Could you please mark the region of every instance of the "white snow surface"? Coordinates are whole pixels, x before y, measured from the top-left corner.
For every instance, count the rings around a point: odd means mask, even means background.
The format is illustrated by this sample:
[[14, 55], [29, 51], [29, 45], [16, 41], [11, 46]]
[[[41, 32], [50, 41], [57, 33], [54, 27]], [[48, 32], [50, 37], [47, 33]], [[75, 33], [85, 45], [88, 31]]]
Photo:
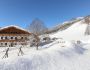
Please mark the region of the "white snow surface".
[[80, 21], [74, 24], [67, 29], [62, 31], [57, 31], [59, 32], [49, 35], [52, 37], [63, 38], [65, 40], [70, 40], [68, 41], [75, 40], [86, 40], [90, 38], [90, 35], [88, 36], [85, 35], [85, 32], [88, 25], [82, 21], [85, 21], [83, 20], [81, 21]]
[[[2, 58], [5, 53], [5, 49], [6, 51], [7, 47], [0, 47], [0, 70], [90, 70], [90, 36], [88, 36], [84, 35], [87, 25], [88, 24], [83, 23], [83, 21], [80, 21], [76, 23], [71, 26], [67, 29], [63, 31], [58, 31], [57, 33], [50, 35], [51, 38], [55, 37], [60, 38], [55, 41], [49, 44], [42, 46], [39, 47], [39, 51], [38, 49], [37, 51], [35, 47], [30, 47], [26, 46], [22, 48], [22, 49], [24, 53], [24, 55], [22, 56], [17, 56], [18, 50], [18, 48], [16, 48], [20, 46], [14, 47], [11, 47], [9, 53], [9, 57], [7, 58], [2, 59]], [[81, 40], [81, 43], [79, 44], [77, 44], [75, 40]]]
[[[44, 48], [40, 48], [39, 46], [39, 50], [34, 49], [36, 48], [24, 47], [22, 50], [24, 51], [24, 55], [22, 56], [17, 56], [18, 50], [18, 48], [17, 50], [14, 46], [14, 48], [10, 48], [9, 54], [9, 58], [1, 59], [5, 52], [1, 50], [5, 50], [5, 48], [1, 48], [0, 51], [0, 70], [90, 70], [90, 44], [88, 43], [86, 43], [76, 44], [72, 42], [68, 42], [68, 41], [62, 44], [61, 45], [61, 41], [59, 40], [56, 41], [47, 45], [45, 45]], [[47, 47], [45, 47], [45, 46], [49, 46]], [[62, 47], [63, 46], [65, 47]]]

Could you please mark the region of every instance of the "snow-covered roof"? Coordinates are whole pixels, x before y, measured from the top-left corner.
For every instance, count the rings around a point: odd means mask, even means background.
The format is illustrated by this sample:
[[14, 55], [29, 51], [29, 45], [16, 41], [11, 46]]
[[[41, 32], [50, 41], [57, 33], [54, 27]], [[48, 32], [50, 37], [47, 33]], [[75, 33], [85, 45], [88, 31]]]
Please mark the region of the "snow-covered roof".
[[18, 29], [22, 29], [21, 30], [31, 33], [29, 31], [18, 26], [14, 25], [8, 25], [10, 26], [6, 26], [1, 28], [0, 29], [1, 30], [11, 27], [14, 27]]

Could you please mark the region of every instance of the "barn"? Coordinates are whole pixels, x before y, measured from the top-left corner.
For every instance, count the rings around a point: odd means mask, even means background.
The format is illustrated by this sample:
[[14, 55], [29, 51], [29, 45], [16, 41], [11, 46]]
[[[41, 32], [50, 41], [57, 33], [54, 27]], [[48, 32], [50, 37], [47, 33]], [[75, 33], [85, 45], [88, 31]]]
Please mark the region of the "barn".
[[0, 47], [4, 47], [8, 46], [11, 47], [15, 47], [17, 45], [28, 45], [29, 37], [31, 34], [31, 33], [24, 29], [17, 26], [15, 26], [11, 25], [11, 26], [4, 27], [0, 29]]

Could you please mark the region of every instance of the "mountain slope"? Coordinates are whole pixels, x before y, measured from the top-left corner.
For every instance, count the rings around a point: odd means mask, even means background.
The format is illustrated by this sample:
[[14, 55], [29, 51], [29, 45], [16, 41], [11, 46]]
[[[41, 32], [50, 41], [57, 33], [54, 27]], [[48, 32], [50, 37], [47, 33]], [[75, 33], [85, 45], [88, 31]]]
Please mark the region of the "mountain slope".
[[77, 17], [79, 18], [72, 19], [69, 21], [67, 21], [61, 24], [59, 24], [54, 27], [50, 29], [49, 29], [48, 33], [54, 33], [60, 30], [61, 31], [66, 29], [75, 23], [82, 20], [84, 18], [82, 17]]
[[[85, 40], [86, 39], [90, 38], [90, 35], [86, 35], [86, 32], [90, 32], [89, 25], [85, 22], [85, 19], [81, 20], [77, 22], [76, 22], [70, 26], [66, 29], [62, 31], [61, 31], [60, 30], [58, 32], [51, 34], [51, 37], [63, 38], [64, 40], [83, 40], [83, 39]], [[88, 29], [87, 28], [88, 28]], [[87, 31], [88, 30], [88, 31]]]

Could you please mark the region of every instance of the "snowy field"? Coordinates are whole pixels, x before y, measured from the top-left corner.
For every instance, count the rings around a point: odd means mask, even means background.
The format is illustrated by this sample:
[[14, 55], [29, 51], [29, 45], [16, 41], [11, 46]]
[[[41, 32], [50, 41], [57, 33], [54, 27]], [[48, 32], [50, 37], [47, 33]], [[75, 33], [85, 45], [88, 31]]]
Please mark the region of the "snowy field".
[[[20, 46], [10, 48], [9, 55], [9, 57], [7, 58], [2, 59], [2, 58], [5, 53], [5, 49], [7, 49], [7, 47], [0, 47], [0, 70], [90, 70], [90, 35], [85, 35], [86, 30], [87, 28], [87, 24], [86, 24], [82, 21], [84, 20], [80, 21], [74, 24], [67, 29], [63, 31], [59, 31], [55, 33], [50, 35], [51, 38], [55, 38], [54, 37], [58, 38], [57, 40], [49, 44], [39, 47], [39, 51], [38, 49], [37, 51], [35, 47], [23, 47], [22, 49], [24, 53], [24, 55], [23, 56], [19, 56], [17, 55], [19, 51], [18, 52], [18, 47]], [[77, 44], [76, 41], [79, 40], [82, 42], [79, 44]]]
[[22, 49], [24, 53], [24, 55], [22, 56], [17, 56], [18, 50], [18, 48], [11, 48], [9, 52], [9, 58], [2, 59], [2, 55], [3, 56], [5, 52], [1, 50], [5, 50], [7, 48], [1, 48], [0, 51], [0, 70], [90, 70], [90, 44], [86, 42], [80, 44], [76, 44], [71, 42], [66, 42], [62, 44], [61, 41], [58, 40], [50, 44], [44, 46], [41, 48], [40, 46], [39, 50], [36, 50], [36, 48], [25, 47], [23, 48]]

